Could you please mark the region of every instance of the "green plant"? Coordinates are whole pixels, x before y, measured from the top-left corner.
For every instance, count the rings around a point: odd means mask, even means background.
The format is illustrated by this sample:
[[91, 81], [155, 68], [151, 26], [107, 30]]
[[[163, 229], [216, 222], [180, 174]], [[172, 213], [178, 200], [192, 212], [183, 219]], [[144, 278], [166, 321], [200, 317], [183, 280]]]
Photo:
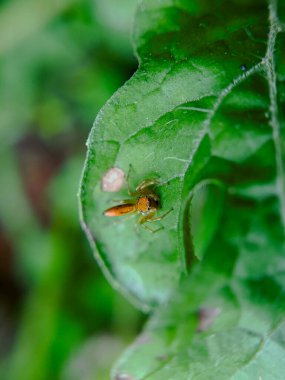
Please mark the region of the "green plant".
[[[139, 60], [139, 68], [129, 81], [112, 97], [97, 116], [88, 141], [88, 152], [80, 188], [81, 218], [97, 259], [112, 284], [142, 309], [152, 311], [152, 315], [141, 336], [123, 355], [113, 370], [113, 379], [283, 379], [285, 371], [285, 293], [284, 256], [285, 212], [284, 129], [285, 75], [284, 32], [285, 7], [282, 1], [228, 1], [144, 0], [140, 6], [135, 20], [134, 43]], [[130, 163], [134, 166], [133, 186], [146, 178], [159, 175], [162, 185], [157, 188], [164, 212], [172, 206], [175, 210], [163, 221], [164, 229], [155, 235], [144, 231], [134, 234], [133, 220], [115, 224], [101, 214], [110, 204], [114, 194], [101, 191], [102, 177], [112, 167], [119, 167], [126, 173]], [[126, 197], [124, 187], [115, 198]]]

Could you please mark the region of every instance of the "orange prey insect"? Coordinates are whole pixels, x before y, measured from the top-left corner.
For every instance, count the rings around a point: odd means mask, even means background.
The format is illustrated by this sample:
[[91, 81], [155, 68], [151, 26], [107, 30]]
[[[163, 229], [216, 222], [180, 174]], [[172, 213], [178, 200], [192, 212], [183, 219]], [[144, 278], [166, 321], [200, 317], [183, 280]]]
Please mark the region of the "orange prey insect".
[[107, 209], [104, 213], [105, 216], [111, 217], [115, 217], [124, 215], [129, 214], [141, 214], [135, 225], [136, 232], [138, 227], [138, 224], [140, 224], [146, 229], [153, 233], [159, 231], [164, 227], [161, 227], [155, 230], [151, 229], [146, 223], [153, 222], [161, 220], [169, 214], [173, 209], [168, 210], [167, 212], [159, 216], [155, 217], [160, 205], [159, 204], [159, 198], [155, 192], [153, 191], [153, 187], [160, 182], [156, 179], [146, 179], [141, 182], [136, 188], [135, 192], [131, 192], [129, 184], [129, 177], [131, 165], [126, 179], [127, 189], [129, 195], [134, 197], [134, 199], [130, 199], [119, 201], [120, 203], [113, 207]]

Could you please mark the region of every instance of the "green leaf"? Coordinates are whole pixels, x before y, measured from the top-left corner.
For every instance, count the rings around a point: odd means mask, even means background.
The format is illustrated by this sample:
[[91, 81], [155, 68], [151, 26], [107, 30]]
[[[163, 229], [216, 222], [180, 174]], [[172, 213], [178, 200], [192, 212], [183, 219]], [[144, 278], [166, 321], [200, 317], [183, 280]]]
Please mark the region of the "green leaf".
[[[201, 127], [205, 133], [194, 151], [184, 176], [181, 210], [184, 216], [180, 220], [184, 241], [194, 245], [186, 253], [192, 249], [202, 260], [193, 269], [174, 297], [166, 304], [158, 308], [137, 340], [122, 356], [113, 371], [113, 379], [202, 379], [232, 379], [236, 380], [255, 379], [283, 380], [285, 371], [285, 263], [284, 256], [285, 180], [284, 165], [285, 159], [284, 138], [285, 122], [284, 113], [285, 89], [284, 62], [284, 5], [273, 1], [268, 4], [253, 1], [237, 5], [233, 2], [192, 2], [187, 11], [191, 14], [189, 22], [183, 20], [180, 11], [186, 7], [183, 1], [168, 2], [168, 6], [161, 7], [161, 2], [145, 1], [139, 15], [144, 22], [144, 33], [139, 37], [139, 41], [156, 29], [154, 25], [163, 25], [163, 33], [153, 34], [152, 40], [140, 48], [145, 56], [148, 48], [154, 46], [164, 39], [174, 54], [183, 42], [181, 30], [189, 30], [183, 35], [189, 40], [199, 38], [199, 47], [189, 53], [188, 61], [203, 59], [206, 50], [213, 61], [207, 68], [219, 67], [221, 76], [229, 79], [239, 59], [243, 69], [247, 67], [246, 73], [238, 75], [234, 74], [226, 86], [220, 88]], [[223, 46], [227, 52], [226, 66], [222, 67], [219, 54]], [[193, 102], [188, 114], [193, 123], [192, 128], [197, 128]], [[216, 52], [210, 53], [212, 45], [208, 37], [218, 36], [218, 41], [213, 42]], [[211, 27], [206, 33], [201, 31], [201, 25]], [[196, 94], [196, 89], [190, 88], [191, 95]], [[166, 23], [166, 14], [172, 21]], [[204, 190], [207, 183], [213, 185]], [[189, 239], [189, 227], [193, 237]], [[180, 27], [174, 25], [179, 19]], [[248, 64], [249, 57], [254, 60]]]
[[[161, 307], [148, 323], [143, 333], [123, 355], [113, 370], [113, 378], [117, 380], [146, 379], [154, 380], [169, 379], [187, 379], [228, 380], [259, 379], [280, 380], [284, 379], [285, 363], [285, 340], [284, 307], [285, 303], [284, 286], [284, 274], [275, 281], [267, 277], [257, 279], [232, 281], [230, 284], [220, 278], [218, 273], [206, 273], [201, 270], [182, 288], [182, 294], [177, 296], [169, 305]], [[201, 331], [203, 324], [207, 328]]]
[[[188, 219], [189, 204], [194, 187], [202, 181], [218, 181], [228, 191], [246, 197], [269, 199], [273, 198], [285, 211], [283, 157], [280, 137], [281, 123], [276, 96], [276, 74], [273, 66], [276, 37], [283, 27], [276, 18], [275, 9], [272, 4], [269, 24], [267, 3], [258, 1], [241, 4], [235, 2], [181, 1], [143, 1], [136, 18], [135, 43], [140, 60], [139, 69], [127, 83], [114, 95], [101, 111], [96, 119], [88, 140], [88, 154], [82, 178], [80, 193], [82, 223], [92, 244], [96, 256], [107, 276], [114, 285], [142, 307], [148, 308], [166, 300], [186, 273], [189, 266], [193, 261], [194, 251], [190, 235]], [[131, 178], [131, 184], [133, 188], [144, 179], [158, 176], [163, 184], [157, 189], [162, 205], [162, 212], [174, 207], [173, 211], [163, 222], [164, 230], [152, 235], [141, 228], [137, 236], [134, 231], [134, 219], [116, 223], [102, 215], [103, 211], [112, 205], [112, 199], [128, 198], [125, 188], [115, 194], [101, 191], [102, 176], [113, 167], [120, 168], [126, 174], [131, 163], [134, 169]], [[214, 232], [220, 221], [217, 216], [211, 228]], [[285, 225], [284, 212], [281, 224]], [[280, 213], [275, 219], [280, 222]]]
[[[110, 100], [98, 115], [88, 141], [88, 154], [83, 174], [80, 194], [82, 223], [93, 245], [95, 254], [111, 281], [141, 306], [152, 307], [161, 302], [141, 336], [120, 359], [113, 372], [115, 380], [146, 379], [283, 379], [285, 370], [285, 276], [285, 170], [285, 106], [284, 6], [281, 1], [225, 1], [143, 0], [137, 14], [134, 42], [140, 62], [139, 70]], [[174, 211], [163, 220], [164, 230], [152, 235], [143, 230], [137, 235], [133, 231], [133, 220], [114, 225], [102, 216], [102, 212], [111, 205], [112, 193], [102, 192], [100, 184], [105, 173], [114, 166], [126, 173], [130, 162], [134, 168], [132, 186], [147, 178], [159, 177], [162, 184], [156, 189], [162, 201], [162, 213], [172, 207]], [[128, 197], [123, 188], [116, 198]]]

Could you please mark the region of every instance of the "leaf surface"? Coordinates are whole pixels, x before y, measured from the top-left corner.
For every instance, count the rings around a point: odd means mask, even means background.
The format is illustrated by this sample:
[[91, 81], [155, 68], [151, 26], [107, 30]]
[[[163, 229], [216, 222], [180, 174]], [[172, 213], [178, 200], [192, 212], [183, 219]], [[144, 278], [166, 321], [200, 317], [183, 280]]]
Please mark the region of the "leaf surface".
[[[200, 61], [207, 50], [209, 56], [206, 77], [212, 79], [208, 69], [217, 68], [222, 78], [226, 80], [215, 93], [212, 86], [206, 88], [212, 92], [211, 98], [203, 97], [192, 87], [190, 91], [197, 100], [185, 106], [189, 120], [194, 122], [190, 129], [199, 128], [202, 132], [194, 149], [190, 148], [191, 158], [183, 175], [179, 224], [186, 255], [193, 251], [202, 260], [192, 268], [190, 275], [184, 282], [171, 300], [157, 309], [141, 335], [120, 359], [113, 371], [113, 378], [117, 380], [124, 379], [191, 379], [208, 380], [283, 379], [285, 371], [285, 267], [284, 220], [285, 216], [284, 137], [285, 62], [284, 47], [284, 6], [282, 2], [255, 2], [241, 3], [237, 9], [236, 2], [191, 2], [191, 6], [182, 1], [170, 1], [167, 7], [161, 7], [161, 3], [145, 1], [139, 15], [146, 25], [144, 31], [150, 35], [152, 21], [160, 25], [166, 14], [172, 15], [172, 20], [181, 20], [180, 28], [175, 28], [168, 23], [164, 33], [154, 36], [155, 42], [171, 39], [171, 53], [178, 44], [179, 31], [184, 29], [184, 37], [190, 39], [194, 33], [199, 42], [196, 46], [194, 38], [187, 62]], [[196, 119], [199, 107], [210, 110], [199, 125]], [[178, 15], [182, 8], [186, 14], [191, 13], [192, 22], [184, 23]], [[211, 20], [211, 29], [206, 33], [201, 31], [201, 25], [207, 25], [205, 19]], [[212, 43], [209, 38], [219, 37], [214, 43], [216, 51], [210, 54]], [[149, 46], [157, 46], [149, 42], [141, 48], [145, 55]], [[239, 62], [244, 73], [235, 72]], [[226, 57], [222, 60], [222, 48]]]
[[[285, 116], [285, 78], [284, 29], [285, 9], [282, 1], [226, 1], [143, 0], [137, 14], [134, 41], [140, 63], [138, 71], [110, 100], [97, 117], [88, 142], [88, 155], [82, 179], [81, 192], [82, 219], [99, 261], [113, 283], [142, 307], [147, 309], [159, 304], [141, 336], [124, 354], [114, 369], [113, 378], [117, 380], [146, 379], [235, 379], [283, 379], [285, 371], [285, 276], [285, 170]], [[121, 168], [126, 175], [130, 162], [134, 169], [131, 183], [133, 187], [146, 178], [159, 177], [162, 184], [156, 189], [161, 199], [163, 213], [172, 207], [174, 211], [162, 221], [165, 229], [153, 235], [142, 230], [135, 234], [132, 220], [115, 225], [101, 215], [110, 204], [113, 194], [101, 192], [100, 181], [111, 167]], [[117, 195], [128, 198], [124, 187]]]
[[[136, 73], [108, 102], [97, 117], [88, 140], [88, 154], [82, 178], [80, 193], [82, 223], [92, 244], [94, 252], [106, 275], [114, 285], [142, 308], [148, 309], [169, 299], [186, 276], [196, 257], [203, 258], [211, 252], [216, 261], [245, 277], [254, 267], [256, 276], [268, 275], [269, 268], [273, 272], [279, 268], [284, 250], [285, 203], [284, 188], [284, 80], [284, 21], [284, 5], [262, 1], [238, 2], [168, 0], [163, 2], [146, 0], [141, 3], [135, 23], [134, 42], [140, 64]], [[173, 211], [156, 226], [164, 225], [164, 229], [155, 235], [141, 228], [135, 233], [133, 219], [118, 223], [102, 215], [104, 210], [113, 205], [112, 199], [128, 199], [125, 185], [118, 193], [102, 192], [102, 181], [106, 173], [113, 167], [121, 169], [126, 176], [130, 164], [134, 167], [129, 180], [133, 189], [144, 179], [158, 177], [162, 183], [156, 189], [161, 201], [161, 214], [173, 207]], [[277, 249], [267, 235], [274, 225], [274, 242], [281, 242]], [[199, 217], [199, 207], [204, 210], [207, 218]], [[221, 226], [226, 237], [225, 241], [220, 238]], [[273, 248], [274, 253], [268, 262], [269, 253]]]

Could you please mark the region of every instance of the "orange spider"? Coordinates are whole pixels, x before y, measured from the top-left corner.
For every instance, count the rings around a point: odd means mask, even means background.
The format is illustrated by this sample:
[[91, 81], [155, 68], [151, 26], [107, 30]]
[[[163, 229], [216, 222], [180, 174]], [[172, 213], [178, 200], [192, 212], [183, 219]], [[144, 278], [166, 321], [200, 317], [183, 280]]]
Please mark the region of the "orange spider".
[[159, 183], [158, 179], [155, 178], [151, 179], [146, 179], [141, 182], [136, 188], [135, 192], [131, 192], [129, 184], [129, 177], [131, 166], [130, 166], [128, 174], [126, 178], [127, 189], [129, 195], [135, 197], [134, 199], [130, 199], [119, 201], [119, 204], [105, 210], [104, 215], [110, 217], [115, 217], [124, 215], [129, 214], [141, 214], [135, 225], [136, 232], [138, 227], [138, 224], [140, 224], [146, 229], [153, 233], [154, 233], [164, 228], [162, 227], [154, 230], [149, 227], [145, 223], [158, 221], [161, 220], [169, 214], [173, 209], [168, 210], [167, 212], [159, 216], [154, 217], [157, 212], [159, 208], [159, 198], [157, 194], [153, 192], [153, 187]]

